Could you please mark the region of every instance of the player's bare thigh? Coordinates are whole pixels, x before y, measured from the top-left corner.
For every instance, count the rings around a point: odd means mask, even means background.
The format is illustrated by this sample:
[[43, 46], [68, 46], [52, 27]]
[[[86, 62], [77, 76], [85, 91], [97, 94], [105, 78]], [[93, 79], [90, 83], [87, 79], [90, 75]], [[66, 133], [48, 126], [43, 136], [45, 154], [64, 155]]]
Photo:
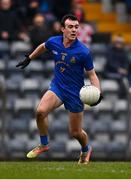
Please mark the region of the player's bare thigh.
[[43, 95], [43, 96], [40, 101], [37, 108], [37, 112], [39, 112], [47, 114], [58, 107], [63, 104], [61, 100], [59, 99], [55, 93], [49, 90]]

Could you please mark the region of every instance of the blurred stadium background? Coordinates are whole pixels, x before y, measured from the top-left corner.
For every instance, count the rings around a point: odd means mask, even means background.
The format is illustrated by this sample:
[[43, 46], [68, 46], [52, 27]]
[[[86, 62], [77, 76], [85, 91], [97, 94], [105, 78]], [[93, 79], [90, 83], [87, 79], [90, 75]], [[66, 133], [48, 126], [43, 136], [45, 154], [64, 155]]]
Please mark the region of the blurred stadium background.
[[[101, 85], [104, 95], [104, 99], [101, 104], [93, 108], [85, 107], [84, 126], [90, 137], [90, 141], [94, 149], [92, 157], [93, 160], [131, 160], [131, 111], [131, 99], [130, 82], [127, 77], [122, 77], [119, 82], [116, 77], [111, 77], [106, 74], [105, 66], [107, 62], [107, 58], [106, 54], [108, 46], [111, 42], [114, 36], [119, 34], [124, 40], [126, 53], [129, 60], [128, 64], [129, 74], [130, 76], [131, 44], [131, 21], [130, 12], [131, 6], [129, 1], [112, 0], [24, 0], [0, 0], [0, 160], [13, 160], [26, 159], [26, 153], [40, 142], [35, 120], [35, 109], [43, 93], [47, 90], [50, 81], [53, 75], [53, 69], [54, 65], [52, 55], [47, 53], [35, 60], [24, 70], [20, 70], [15, 67], [18, 61], [22, 60], [25, 54], [29, 53], [40, 43], [45, 41], [50, 35], [56, 35], [60, 33], [60, 28], [59, 19], [65, 14], [71, 12], [78, 16], [81, 22], [79, 37], [85, 44], [91, 48], [93, 54], [96, 71], [101, 81]], [[49, 115], [49, 119], [50, 127], [49, 126], [51, 148], [49, 152], [41, 156], [40, 159], [72, 160], [77, 158], [79, 154], [80, 148], [79, 144], [68, 135], [68, 118], [67, 113], [62, 106], [58, 109]], [[124, 89], [120, 87], [120, 81], [123, 82]]]

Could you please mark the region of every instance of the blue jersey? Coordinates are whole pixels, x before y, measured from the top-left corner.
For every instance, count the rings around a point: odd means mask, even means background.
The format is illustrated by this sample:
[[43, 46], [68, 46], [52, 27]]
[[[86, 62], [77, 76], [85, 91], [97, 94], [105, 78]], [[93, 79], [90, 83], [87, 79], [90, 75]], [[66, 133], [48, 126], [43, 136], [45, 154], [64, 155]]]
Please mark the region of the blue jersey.
[[45, 47], [50, 51], [53, 53], [54, 57], [55, 65], [54, 74], [54, 78], [52, 82], [56, 84], [59, 88], [64, 90], [64, 89], [68, 92], [74, 94], [78, 94], [80, 90], [80, 89], [84, 84], [84, 69], [88, 71], [93, 69], [93, 62], [90, 50], [83, 44], [77, 39], [73, 42], [71, 46], [67, 48], [64, 47], [63, 42], [63, 36], [56, 36], [49, 38], [45, 43]]

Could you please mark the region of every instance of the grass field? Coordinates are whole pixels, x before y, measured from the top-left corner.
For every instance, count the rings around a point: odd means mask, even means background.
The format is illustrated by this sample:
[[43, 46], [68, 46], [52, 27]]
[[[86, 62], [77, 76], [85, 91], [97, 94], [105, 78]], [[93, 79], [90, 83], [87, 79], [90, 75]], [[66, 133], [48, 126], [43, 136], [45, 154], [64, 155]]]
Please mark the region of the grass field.
[[38, 162], [29, 161], [31, 162], [22, 161], [20, 162], [0, 162], [0, 179], [6, 179], [10, 178], [15, 179], [22, 179], [20, 178], [27, 179], [77, 179], [90, 179], [94, 178], [103, 179], [117, 178], [122, 179], [131, 178], [131, 163], [129, 162], [90, 162], [90, 164], [86, 165], [77, 165], [77, 162], [54, 162], [56, 161], [50, 162], [41, 162], [36, 161]]

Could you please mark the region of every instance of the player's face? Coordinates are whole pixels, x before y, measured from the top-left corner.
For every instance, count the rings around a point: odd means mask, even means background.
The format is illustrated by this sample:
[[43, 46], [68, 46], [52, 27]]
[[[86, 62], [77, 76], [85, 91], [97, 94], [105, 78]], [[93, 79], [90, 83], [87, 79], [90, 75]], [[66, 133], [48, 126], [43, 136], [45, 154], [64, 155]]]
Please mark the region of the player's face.
[[73, 21], [69, 19], [68, 18], [65, 22], [65, 27], [62, 28], [62, 31], [64, 35], [64, 37], [72, 41], [73, 40], [75, 40], [77, 36], [79, 26], [79, 22], [77, 21]]

